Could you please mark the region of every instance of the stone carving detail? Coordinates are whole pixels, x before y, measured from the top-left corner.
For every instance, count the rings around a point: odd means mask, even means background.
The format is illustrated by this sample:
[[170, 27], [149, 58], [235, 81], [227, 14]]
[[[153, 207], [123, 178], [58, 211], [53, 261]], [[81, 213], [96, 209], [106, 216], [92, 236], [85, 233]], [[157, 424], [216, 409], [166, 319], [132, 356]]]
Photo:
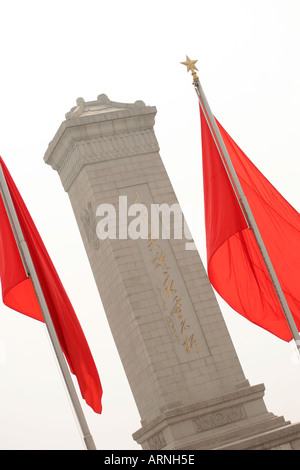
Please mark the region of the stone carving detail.
[[246, 417], [242, 406], [237, 406], [219, 411], [213, 413], [198, 417], [193, 420], [196, 428], [196, 432], [205, 431], [217, 427], [244, 419]]
[[159, 432], [153, 436], [148, 440], [149, 448], [151, 450], [159, 450], [161, 449], [167, 444], [163, 434], [163, 432]]
[[80, 216], [80, 218], [84, 228], [90, 245], [95, 251], [99, 249], [100, 243], [98, 236], [97, 238], [96, 230], [96, 226], [97, 224], [95, 216], [92, 207], [91, 203], [89, 201], [87, 208], [88, 209], [84, 209]]
[[67, 120], [68, 119], [75, 118], [81, 116], [95, 114], [102, 112], [106, 109], [111, 108], [119, 109], [140, 107], [144, 107], [145, 105], [144, 101], [139, 100], [134, 103], [121, 103], [112, 101], [104, 94], [100, 94], [95, 101], [87, 102], [81, 97], [77, 98], [76, 103], [77, 106], [73, 107], [65, 116]]
[[138, 154], [145, 154], [158, 151], [158, 145], [152, 129], [146, 129], [139, 132], [133, 131], [117, 135], [101, 137], [82, 141], [74, 142], [64, 160], [58, 171], [65, 190], [68, 191], [74, 179], [84, 165], [109, 160], [115, 158], [121, 158]]
[[100, 162], [117, 158], [122, 158], [138, 154], [144, 154], [158, 151], [158, 145], [152, 129], [145, 129], [144, 131], [138, 132], [129, 132], [115, 136], [109, 136], [86, 140], [73, 143], [65, 158], [63, 163], [58, 170], [61, 180], [65, 190], [69, 190], [74, 180], [83, 166], [87, 164]]

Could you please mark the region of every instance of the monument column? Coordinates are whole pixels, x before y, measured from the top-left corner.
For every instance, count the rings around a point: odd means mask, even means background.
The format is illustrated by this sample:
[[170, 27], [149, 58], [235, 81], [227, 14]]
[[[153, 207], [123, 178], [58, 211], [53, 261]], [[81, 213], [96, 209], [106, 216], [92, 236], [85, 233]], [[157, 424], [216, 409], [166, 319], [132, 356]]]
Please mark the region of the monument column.
[[262, 384], [250, 386], [244, 375], [211, 286], [197, 251], [189, 249], [191, 241], [182, 236], [184, 229], [182, 214], [178, 212], [178, 202], [159, 154], [159, 148], [154, 132], [156, 109], [140, 101], [130, 104], [112, 102], [103, 94], [94, 101], [86, 103], [81, 97], [60, 126], [45, 155], [45, 162], [58, 172], [64, 188], [68, 193], [114, 339], [141, 417], [141, 428], [132, 436], [145, 449], [196, 449], [252, 447], [258, 445], [272, 448], [283, 444], [297, 449], [298, 429], [267, 411], [263, 400], [264, 388]]

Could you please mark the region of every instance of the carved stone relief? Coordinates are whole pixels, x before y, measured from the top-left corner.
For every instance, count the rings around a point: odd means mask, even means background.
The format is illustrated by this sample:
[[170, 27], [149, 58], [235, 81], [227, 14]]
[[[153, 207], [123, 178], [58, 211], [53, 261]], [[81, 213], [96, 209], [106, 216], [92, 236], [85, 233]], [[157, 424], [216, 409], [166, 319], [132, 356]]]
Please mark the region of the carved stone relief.
[[96, 226], [97, 224], [94, 212], [93, 213], [91, 202], [89, 202], [87, 206], [87, 209], [84, 209], [82, 213], [80, 214], [80, 218], [84, 228], [89, 244], [95, 251], [99, 249], [100, 241], [96, 233]]

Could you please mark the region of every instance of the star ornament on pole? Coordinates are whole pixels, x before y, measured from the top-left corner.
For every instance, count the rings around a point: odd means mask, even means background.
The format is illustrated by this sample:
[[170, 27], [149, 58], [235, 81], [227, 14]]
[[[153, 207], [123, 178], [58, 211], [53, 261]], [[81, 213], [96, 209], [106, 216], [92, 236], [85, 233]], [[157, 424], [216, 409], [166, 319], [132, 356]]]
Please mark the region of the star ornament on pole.
[[195, 64], [196, 64], [197, 60], [192, 60], [187, 56], [186, 55], [186, 60], [185, 62], [181, 62], [181, 64], [185, 65], [187, 68], [187, 72], [191, 71], [195, 83], [196, 82], [198, 81], [198, 77], [196, 71], [197, 70], [198, 72], [198, 70]]

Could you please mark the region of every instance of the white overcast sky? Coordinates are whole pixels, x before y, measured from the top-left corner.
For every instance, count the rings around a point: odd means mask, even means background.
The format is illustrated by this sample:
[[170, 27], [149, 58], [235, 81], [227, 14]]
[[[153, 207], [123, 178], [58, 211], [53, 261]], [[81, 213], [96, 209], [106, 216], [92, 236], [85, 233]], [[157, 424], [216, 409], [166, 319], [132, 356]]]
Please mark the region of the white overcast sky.
[[[69, 0], [33, 1], [10, 0], [0, 2], [1, 75], [0, 80], [0, 151], [32, 215], [76, 311], [87, 338], [98, 368], [104, 390], [103, 415], [96, 415], [83, 401], [82, 406], [98, 449], [139, 449], [131, 436], [140, 426], [140, 419], [107, 322], [68, 198], [55, 171], [43, 162], [43, 156], [57, 129], [79, 96], [90, 102], [103, 92], [112, 100], [131, 103], [140, 100], [157, 107], [155, 131], [160, 147], [160, 153], [203, 260], [206, 266], [203, 208], [200, 127], [198, 105], [191, 77], [180, 63], [187, 56], [198, 61], [199, 77], [213, 112], [238, 144], [272, 183], [298, 211], [300, 206], [299, 176], [300, 170], [299, 130], [300, 88], [300, 2], [296, 0], [138, 0]], [[83, 449], [82, 440], [43, 325], [0, 305], [0, 449]], [[252, 385], [262, 383], [266, 385], [265, 401], [269, 411], [294, 422], [300, 421], [300, 368], [292, 345], [282, 342], [242, 318], [219, 300], [223, 314], [246, 376]]]

